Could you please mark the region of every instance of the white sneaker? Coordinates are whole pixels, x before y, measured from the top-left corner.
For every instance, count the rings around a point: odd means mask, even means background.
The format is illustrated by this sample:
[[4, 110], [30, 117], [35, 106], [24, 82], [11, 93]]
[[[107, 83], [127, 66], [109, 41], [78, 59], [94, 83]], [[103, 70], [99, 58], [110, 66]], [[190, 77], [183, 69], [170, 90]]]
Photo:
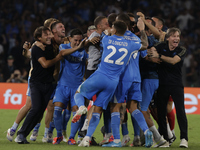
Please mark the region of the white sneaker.
[[67, 142], [68, 140], [67, 134], [66, 131], [62, 131], [63, 139], [64, 142]]
[[48, 138], [44, 136], [42, 139], [43, 144], [44, 143], [47, 143], [48, 139]]
[[154, 145], [153, 143], [152, 147], [156, 148], [161, 146], [165, 144], [167, 141], [162, 137], [164, 136], [161, 136], [159, 141], [156, 142], [155, 140]]
[[52, 143], [53, 141], [53, 133], [48, 132], [47, 137], [47, 143]]
[[33, 130], [32, 135], [30, 137], [31, 142], [32, 141], [36, 141], [38, 135], [38, 131], [40, 130]]
[[125, 146], [126, 146], [126, 145], [130, 140], [130, 139], [129, 135], [125, 135], [123, 138], [121, 143], [122, 147]]
[[7, 130], [7, 136], [6, 136], [9, 141], [12, 142], [15, 132], [16, 131], [10, 128]]
[[141, 143], [140, 138], [141, 137], [138, 136], [134, 137], [133, 144], [135, 146], [141, 146]]
[[170, 146], [169, 142], [166, 142], [166, 143], [158, 147], [160, 148], [165, 147], [163, 148], [167, 147], [171, 147]]
[[22, 141], [22, 139], [20, 139], [20, 135], [17, 135], [17, 136], [14, 141], [17, 143], [23, 142]]
[[188, 148], [188, 141], [183, 138], [182, 140], [181, 138], [181, 142], [179, 146], [179, 147], [186, 148]]
[[87, 108], [84, 106], [80, 106], [78, 110], [72, 119], [72, 123], [74, 123], [78, 122], [82, 115], [87, 113]]
[[77, 137], [77, 144], [80, 144], [83, 139], [83, 137]]
[[77, 146], [82, 147], [89, 147], [90, 145], [90, 143], [88, 139], [83, 138], [83, 139], [79, 145]]

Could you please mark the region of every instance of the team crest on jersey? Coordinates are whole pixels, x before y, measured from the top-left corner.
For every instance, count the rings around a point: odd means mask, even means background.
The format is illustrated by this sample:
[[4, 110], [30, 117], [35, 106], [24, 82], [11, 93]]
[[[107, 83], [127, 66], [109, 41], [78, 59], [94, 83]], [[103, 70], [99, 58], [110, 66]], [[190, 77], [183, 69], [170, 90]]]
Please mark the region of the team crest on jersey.
[[65, 57], [68, 61], [73, 62], [79, 62], [83, 60], [83, 57], [77, 57], [69, 55], [68, 55]]
[[176, 54], [176, 52], [174, 52], [173, 55], [174, 57]]

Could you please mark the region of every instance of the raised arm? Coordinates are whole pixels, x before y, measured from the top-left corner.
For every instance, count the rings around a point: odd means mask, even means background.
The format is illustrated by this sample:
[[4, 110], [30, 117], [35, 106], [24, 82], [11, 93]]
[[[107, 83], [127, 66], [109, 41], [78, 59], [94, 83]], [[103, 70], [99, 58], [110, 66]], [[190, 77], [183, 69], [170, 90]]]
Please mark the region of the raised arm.
[[143, 46], [139, 49], [142, 50], [146, 50], [148, 46], [148, 39], [144, 29], [145, 29], [145, 27], [144, 23], [141, 18], [142, 17], [138, 18], [137, 26], [140, 31], [140, 35], [142, 35], [140, 37], [142, 45]]
[[147, 21], [146, 22], [145, 17], [143, 13], [141, 12], [137, 12], [137, 15], [140, 16], [146, 26], [149, 28], [156, 39], [160, 39], [161, 34], [157, 28]]
[[28, 50], [32, 47], [31, 46], [30, 42], [25, 41], [24, 45], [23, 43], [23, 48], [22, 55], [28, 58], [32, 57], [31, 56], [31, 51]]
[[71, 54], [79, 49], [83, 48], [85, 41], [87, 38], [84, 38], [84, 40], [82, 40], [78, 46], [70, 49], [64, 49], [60, 51], [61, 56], [63, 56]]

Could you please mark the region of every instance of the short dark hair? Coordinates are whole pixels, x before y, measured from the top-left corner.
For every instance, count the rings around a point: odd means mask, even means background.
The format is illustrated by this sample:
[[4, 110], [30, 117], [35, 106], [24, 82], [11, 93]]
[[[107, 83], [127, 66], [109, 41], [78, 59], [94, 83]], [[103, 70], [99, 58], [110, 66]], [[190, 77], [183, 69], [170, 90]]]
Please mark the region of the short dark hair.
[[56, 21], [52, 23], [50, 27], [51, 31], [53, 30], [58, 23], [60, 23], [64, 24], [60, 21]]
[[113, 22], [116, 20], [117, 14], [116, 13], [113, 13], [109, 14], [107, 18], [108, 18], [109, 27], [112, 27]]
[[164, 19], [160, 18], [162, 17], [157, 16], [153, 16], [153, 18], [157, 18], [162, 24], [164, 27], [165, 23]]
[[73, 37], [75, 35], [82, 35], [83, 37], [83, 34], [81, 30], [77, 28], [73, 29], [70, 31], [70, 37]]
[[56, 21], [60, 21], [58, 19], [52, 18], [48, 18], [50, 19], [46, 19], [44, 23], [44, 26], [49, 28], [52, 23]]
[[131, 21], [128, 15], [124, 13], [121, 13], [117, 16], [118, 20], [124, 21], [130, 30], [130, 27], [131, 29], [130, 24]]
[[127, 27], [127, 26], [125, 22], [120, 20], [116, 20], [118, 21], [113, 22], [113, 25], [116, 30], [117, 34], [124, 35], [125, 31], [126, 33]]
[[102, 20], [106, 18], [105, 16], [99, 16], [95, 18], [94, 23], [94, 24], [97, 29], [97, 26]]
[[[155, 25], [155, 21], [150, 17], [145, 17], [145, 20], [151, 20], [152, 21], [151, 23], [154, 27]], [[149, 29], [145, 24], [145, 30], [148, 30]]]
[[181, 34], [181, 33], [180, 29], [173, 27], [168, 29], [167, 28], [166, 36], [165, 34], [166, 40], [168, 38], [176, 32], [178, 31], [180, 36]]
[[130, 17], [136, 18], [135, 17], [135, 15], [133, 13], [129, 12], [126, 14]]
[[41, 27], [36, 28], [34, 32], [34, 38], [37, 42], [38, 41], [40, 40], [38, 38], [42, 37], [42, 33], [44, 32], [45, 33], [48, 31], [50, 31], [49, 28], [48, 28], [44, 26], [39, 26]]

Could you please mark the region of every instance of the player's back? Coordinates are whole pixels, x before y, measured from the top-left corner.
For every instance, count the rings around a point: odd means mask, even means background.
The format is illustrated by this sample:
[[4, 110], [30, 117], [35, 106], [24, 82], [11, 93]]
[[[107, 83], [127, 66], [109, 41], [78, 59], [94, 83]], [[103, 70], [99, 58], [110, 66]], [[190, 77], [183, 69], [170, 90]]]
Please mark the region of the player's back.
[[[139, 51], [139, 49], [136, 49], [138, 50], [134, 52], [136, 53], [133, 53], [130, 60], [128, 65], [126, 67], [124, 73], [120, 76], [120, 80], [134, 82], [141, 82], [140, 72], [139, 67], [139, 56], [141, 55], [142, 57], [146, 56], [146, 53], [143, 51]], [[135, 43], [141, 43], [141, 41], [139, 37], [134, 34], [130, 31], [126, 31], [124, 35], [125, 39], [131, 41]]]
[[124, 69], [130, 57], [131, 53], [135, 50], [136, 50], [140, 49], [141, 45], [142, 44], [135, 43], [129, 40], [124, 39], [124, 37], [115, 35], [111, 36], [105, 36], [102, 41], [103, 45], [103, 52], [101, 62], [99, 67], [97, 71], [102, 73], [113, 79], [117, 79], [118, 81], [119, 76]]

